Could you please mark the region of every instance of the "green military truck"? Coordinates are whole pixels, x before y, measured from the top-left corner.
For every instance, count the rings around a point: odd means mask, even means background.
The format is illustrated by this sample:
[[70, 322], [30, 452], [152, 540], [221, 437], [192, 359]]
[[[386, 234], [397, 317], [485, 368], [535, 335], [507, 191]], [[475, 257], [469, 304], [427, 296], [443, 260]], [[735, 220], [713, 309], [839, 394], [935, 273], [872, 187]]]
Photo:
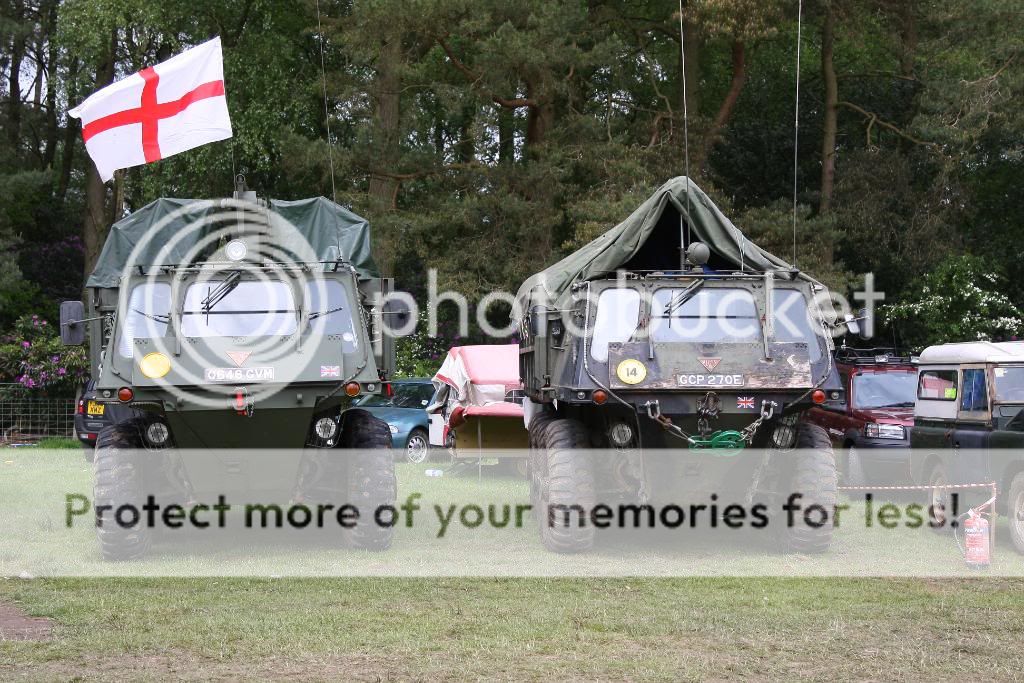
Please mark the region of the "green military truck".
[[[939, 511], [950, 510], [951, 489], [942, 488], [952, 484], [997, 484], [997, 511], [1008, 516], [1011, 539], [1019, 552], [1024, 553], [1024, 342], [998, 342], [979, 341], [932, 346], [924, 350], [919, 359], [917, 398], [910, 439], [912, 476], [917, 483], [930, 488], [930, 502]], [[991, 492], [986, 488], [960, 489], [960, 512], [989, 498]]]
[[[86, 286], [86, 302], [64, 302], [61, 307], [61, 338], [70, 345], [88, 340], [96, 402], [130, 407], [130, 417], [101, 431], [95, 447], [94, 507], [136, 505], [147, 495], [178, 503], [206, 501], [224, 493], [282, 502], [345, 501], [370, 507], [394, 502], [396, 485], [388, 425], [362, 409], [344, 410], [358, 396], [380, 392], [393, 366], [392, 338], [384, 332], [386, 315], [405, 316], [407, 311], [384, 309], [391, 282], [379, 277], [370, 254], [369, 226], [364, 219], [321, 197], [296, 201], [260, 201], [242, 185], [231, 200], [159, 199], [114, 224]], [[108, 558], [137, 558], [150, 548], [153, 529], [96, 521], [102, 555]], [[347, 535], [354, 546], [380, 550], [391, 543], [391, 529], [375, 525], [369, 513]], [[294, 459], [269, 449], [293, 449]]]
[[[545, 546], [556, 551], [581, 551], [593, 545], [594, 525], [556, 520], [550, 510], [626, 499], [640, 502], [706, 500], [709, 494], [740, 501], [771, 500], [786, 491], [800, 492], [803, 502], [833, 509], [836, 493], [836, 467], [828, 435], [817, 425], [799, 423], [797, 417], [816, 403], [838, 399], [842, 389], [832, 363], [832, 331], [838, 327], [856, 327], [850, 315], [838, 321], [825, 286], [750, 242], [693, 182], [681, 176], [666, 183], [622, 223], [524, 283], [518, 293], [521, 373], [527, 396], [526, 409], [531, 445], [531, 493]], [[798, 551], [825, 551], [831, 542], [832, 520], [818, 528], [787, 526], [781, 538], [783, 546]]]

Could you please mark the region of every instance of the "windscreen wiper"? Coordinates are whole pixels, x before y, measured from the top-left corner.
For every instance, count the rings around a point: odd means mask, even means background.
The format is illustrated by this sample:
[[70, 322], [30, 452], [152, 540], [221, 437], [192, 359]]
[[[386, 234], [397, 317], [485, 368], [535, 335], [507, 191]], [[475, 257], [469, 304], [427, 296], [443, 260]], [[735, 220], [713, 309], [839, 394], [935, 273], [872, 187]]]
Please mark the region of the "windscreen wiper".
[[201, 303], [201, 309], [203, 313], [209, 313], [213, 307], [225, 298], [238, 286], [241, 280], [241, 271], [232, 271], [215, 289], [208, 293], [208, 295]]
[[170, 314], [151, 314], [135, 308], [130, 309], [136, 313], [145, 317], [153, 320], [160, 323], [169, 323], [170, 319]]
[[340, 306], [324, 311], [312, 313], [308, 316], [310, 321], [322, 316], [328, 315], [332, 313], [340, 311], [346, 308], [343, 306]]
[[691, 299], [705, 284], [704, 280], [697, 280], [684, 290], [674, 295], [668, 306], [665, 309], [661, 317], [670, 317], [680, 308]]

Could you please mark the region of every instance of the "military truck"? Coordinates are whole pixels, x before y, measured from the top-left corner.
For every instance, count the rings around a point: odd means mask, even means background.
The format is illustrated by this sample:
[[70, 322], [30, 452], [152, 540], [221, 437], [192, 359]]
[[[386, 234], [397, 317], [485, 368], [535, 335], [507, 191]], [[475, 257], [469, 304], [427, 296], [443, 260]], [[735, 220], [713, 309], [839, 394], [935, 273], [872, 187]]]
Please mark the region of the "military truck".
[[[553, 509], [583, 509], [623, 498], [644, 503], [707, 500], [710, 494], [747, 503], [800, 493], [804, 505], [818, 504], [831, 511], [836, 497], [836, 467], [829, 436], [820, 426], [797, 422], [798, 415], [842, 391], [832, 360], [832, 330], [858, 327], [853, 314], [837, 315], [824, 285], [750, 242], [691, 180], [680, 176], [664, 184], [626, 220], [552, 266], [528, 279], [518, 292], [521, 373], [527, 395], [526, 410], [531, 445], [530, 470], [531, 496], [545, 547], [570, 553], [592, 547], [595, 525], [547, 514]], [[782, 546], [800, 552], [826, 551], [831, 541], [832, 519], [818, 528], [783, 525]]]
[[[407, 312], [383, 304], [392, 282], [379, 277], [371, 255], [368, 222], [324, 197], [294, 201], [260, 200], [240, 182], [233, 198], [216, 200], [158, 199], [114, 224], [86, 286], [87, 301], [64, 302], [61, 307], [61, 337], [66, 344], [80, 344], [88, 338], [96, 402], [122, 406], [130, 417], [102, 430], [95, 445], [94, 507], [137, 505], [148, 495], [180, 504], [236, 494], [260, 502], [352, 502], [368, 508], [394, 502], [396, 485], [388, 425], [361, 409], [344, 410], [358, 396], [380, 392], [393, 366], [393, 341], [384, 331], [386, 315], [407, 316]], [[96, 527], [103, 556], [126, 560], [143, 556], [150, 546], [154, 530], [140, 526], [124, 527], [109, 521]], [[391, 544], [391, 529], [374, 524], [368, 511], [346, 535], [355, 547], [381, 550]], [[291, 449], [294, 459], [268, 449]]]

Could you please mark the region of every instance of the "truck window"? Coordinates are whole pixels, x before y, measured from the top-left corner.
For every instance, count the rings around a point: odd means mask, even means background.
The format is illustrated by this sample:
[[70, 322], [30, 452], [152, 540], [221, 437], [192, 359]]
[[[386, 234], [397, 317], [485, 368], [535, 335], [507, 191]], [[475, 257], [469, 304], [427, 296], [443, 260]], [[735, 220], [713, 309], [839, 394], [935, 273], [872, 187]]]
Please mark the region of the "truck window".
[[918, 394], [918, 399], [955, 401], [957, 397], [957, 370], [922, 370], [919, 375]]
[[995, 394], [996, 400], [1002, 402], [1024, 402], [1024, 367], [997, 367], [993, 370]]
[[608, 344], [612, 342], [627, 342], [637, 328], [640, 312], [640, 293], [634, 289], [616, 288], [604, 290], [599, 296], [590, 348], [590, 354], [596, 362], [606, 362], [608, 357]]
[[963, 383], [960, 410], [966, 412], [987, 411], [988, 407], [987, 387], [985, 369], [963, 369]]
[[130, 295], [118, 343], [118, 354], [127, 359], [133, 358], [134, 338], [146, 339], [164, 337], [167, 331], [170, 309], [170, 284], [163, 282], [147, 282], [136, 285]]
[[815, 331], [808, 308], [806, 299], [800, 291], [789, 289], [772, 289], [772, 306], [774, 334], [775, 340], [781, 342], [802, 342], [807, 344], [811, 363], [820, 361], [822, 352], [819, 336]]
[[650, 329], [652, 339], [657, 342], [747, 342], [760, 340], [761, 329], [753, 296], [749, 291], [742, 289], [705, 287], [681, 304], [675, 305], [675, 310], [670, 310], [674, 301], [684, 290], [680, 288], [662, 289], [656, 291], [653, 296]]
[[[346, 289], [341, 282], [328, 279], [321, 282], [307, 282], [305, 289], [306, 303], [310, 317], [310, 333], [321, 335], [341, 335], [343, 352], [350, 353], [358, 349], [358, 340], [355, 334], [352, 314], [350, 310]], [[321, 296], [326, 297], [322, 302]]]
[[297, 318], [291, 290], [287, 283], [270, 281], [241, 281], [208, 311], [204, 311], [202, 302], [218, 287], [219, 281], [205, 281], [193, 284], [186, 290], [182, 321], [182, 334], [186, 337], [218, 337], [281, 336], [293, 334], [297, 328]]
[[916, 373], [909, 371], [900, 372], [883, 372], [858, 374], [853, 377], [854, 408], [862, 409], [901, 407], [912, 407], [915, 402], [915, 389], [917, 385]]

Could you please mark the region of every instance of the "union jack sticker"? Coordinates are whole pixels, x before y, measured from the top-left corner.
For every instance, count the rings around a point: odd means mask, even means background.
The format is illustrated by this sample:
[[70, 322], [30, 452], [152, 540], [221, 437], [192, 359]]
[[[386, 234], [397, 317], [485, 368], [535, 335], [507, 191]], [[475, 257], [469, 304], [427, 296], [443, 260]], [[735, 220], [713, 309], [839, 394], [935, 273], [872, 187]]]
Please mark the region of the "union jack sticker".
[[331, 377], [340, 378], [341, 372], [341, 367], [337, 365], [328, 366], [323, 364], [320, 368], [320, 376], [323, 378], [327, 378]]
[[755, 409], [755, 401], [754, 397], [737, 397], [737, 409]]

